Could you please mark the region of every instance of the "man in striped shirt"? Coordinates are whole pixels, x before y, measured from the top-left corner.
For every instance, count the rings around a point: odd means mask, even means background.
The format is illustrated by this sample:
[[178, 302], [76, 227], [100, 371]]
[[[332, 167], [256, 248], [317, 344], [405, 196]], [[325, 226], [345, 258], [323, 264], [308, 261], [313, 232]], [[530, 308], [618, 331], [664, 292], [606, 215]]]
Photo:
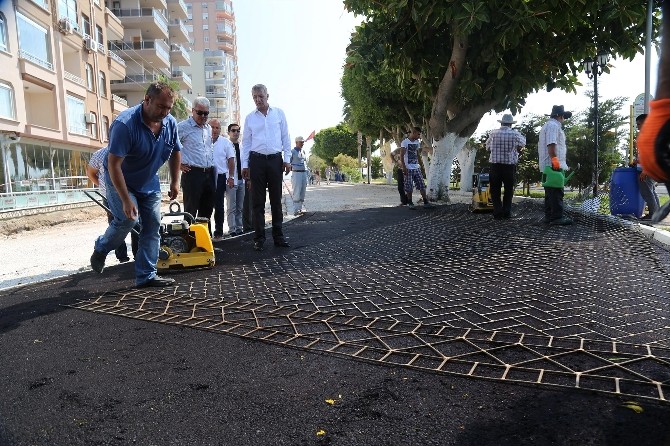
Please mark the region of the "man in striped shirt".
[[[515, 187], [515, 176], [520, 150], [526, 145], [526, 139], [524, 135], [511, 127], [515, 122], [511, 114], [505, 114], [500, 121], [501, 127], [492, 131], [486, 142], [486, 147], [490, 152], [489, 162], [491, 163], [490, 170], [490, 192], [493, 205], [493, 219], [506, 219], [511, 218], [512, 201]], [[504, 184], [504, 195], [501, 202], [501, 188]]]

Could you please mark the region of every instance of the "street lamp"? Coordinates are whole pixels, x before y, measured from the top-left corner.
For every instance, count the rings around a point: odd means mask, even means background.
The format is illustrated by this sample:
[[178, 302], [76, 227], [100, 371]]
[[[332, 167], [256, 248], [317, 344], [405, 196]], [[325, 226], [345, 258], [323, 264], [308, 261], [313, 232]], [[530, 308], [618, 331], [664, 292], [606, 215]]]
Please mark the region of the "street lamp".
[[609, 59], [609, 54], [600, 51], [595, 58], [588, 58], [583, 61], [583, 67], [589, 79], [593, 79], [594, 85], [594, 110], [595, 114], [594, 119], [595, 134], [594, 138], [595, 142], [593, 172], [593, 182], [594, 186], [593, 195], [594, 197], [598, 195], [598, 163], [599, 141], [599, 117], [598, 94], [598, 76], [603, 73], [603, 68], [606, 66]]

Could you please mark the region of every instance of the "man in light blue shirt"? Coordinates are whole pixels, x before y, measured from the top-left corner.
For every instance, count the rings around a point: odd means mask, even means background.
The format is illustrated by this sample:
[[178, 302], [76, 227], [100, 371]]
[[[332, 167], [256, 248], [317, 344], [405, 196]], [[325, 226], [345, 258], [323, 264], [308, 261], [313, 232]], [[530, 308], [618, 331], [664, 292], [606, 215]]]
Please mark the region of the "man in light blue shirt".
[[243, 128], [242, 159], [241, 163], [243, 178], [251, 181], [251, 199], [253, 211], [254, 241], [254, 249], [262, 252], [265, 239], [265, 220], [264, 213], [267, 189], [270, 201], [272, 220], [272, 233], [275, 247], [290, 247], [283, 235], [282, 227], [283, 217], [281, 198], [282, 194], [282, 171], [288, 174], [291, 170], [290, 160], [291, 154], [290, 140], [287, 123], [284, 113], [281, 109], [269, 106], [267, 88], [261, 84], [252, 86], [252, 97], [256, 105], [257, 109], [246, 117]]
[[209, 113], [210, 101], [204, 97], [198, 97], [193, 101], [192, 116], [178, 124], [179, 139], [183, 147], [181, 169], [182, 175], [181, 182], [184, 210], [194, 217], [211, 218], [214, 207], [216, 191], [216, 175], [214, 164], [211, 127], [207, 122]]

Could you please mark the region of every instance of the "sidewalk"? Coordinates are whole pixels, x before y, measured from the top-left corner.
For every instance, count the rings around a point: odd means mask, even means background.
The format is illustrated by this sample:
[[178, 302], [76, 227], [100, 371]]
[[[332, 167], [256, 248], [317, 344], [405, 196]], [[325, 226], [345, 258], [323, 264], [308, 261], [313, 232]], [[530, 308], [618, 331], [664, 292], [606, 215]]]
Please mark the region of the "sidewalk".
[[669, 442], [670, 348], [670, 253], [664, 245], [646, 238], [637, 226], [577, 214], [577, 225], [559, 228], [542, 225], [539, 203], [518, 203], [514, 220], [497, 222], [487, 214], [471, 214], [465, 204], [444, 205], [433, 210], [397, 208], [397, 193], [392, 186], [339, 185], [307, 190], [307, 215], [285, 223], [285, 233], [292, 247], [252, 251], [250, 236], [222, 241], [214, 269], [173, 273], [178, 285], [166, 290], [133, 290], [132, 265], [113, 266], [100, 275], [89, 272], [0, 292], [0, 381], [5, 384], [0, 402], [0, 445], [154, 444], [159, 445], [387, 445], [510, 445], [581, 444], [654, 445]]

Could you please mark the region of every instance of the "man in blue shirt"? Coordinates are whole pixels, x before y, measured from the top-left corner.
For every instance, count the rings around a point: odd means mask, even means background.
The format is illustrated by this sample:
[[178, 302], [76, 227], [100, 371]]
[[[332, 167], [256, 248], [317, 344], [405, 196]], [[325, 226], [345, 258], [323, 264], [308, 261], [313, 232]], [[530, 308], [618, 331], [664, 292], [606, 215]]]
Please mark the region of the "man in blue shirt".
[[167, 83], [155, 82], [150, 85], [141, 104], [123, 111], [111, 125], [109, 137], [109, 154], [104, 164], [107, 173], [105, 177], [109, 207], [114, 217], [105, 233], [97, 239], [90, 261], [93, 270], [102, 274], [107, 254], [121, 243], [140, 218], [142, 222], [137, 254], [135, 258], [136, 287], [162, 287], [174, 284], [174, 279], [157, 276], [157, 264], [160, 240], [159, 230], [160, 220], [161, 188], [157, 172], [164, 163], [169, 160], [171, 179], [168, 195], [170, 199], [175, 199], [178, 193], [181, 158], [181, 145], [178, 138], [176, 120], [169, 113], [174, 103], [176, 94]]

